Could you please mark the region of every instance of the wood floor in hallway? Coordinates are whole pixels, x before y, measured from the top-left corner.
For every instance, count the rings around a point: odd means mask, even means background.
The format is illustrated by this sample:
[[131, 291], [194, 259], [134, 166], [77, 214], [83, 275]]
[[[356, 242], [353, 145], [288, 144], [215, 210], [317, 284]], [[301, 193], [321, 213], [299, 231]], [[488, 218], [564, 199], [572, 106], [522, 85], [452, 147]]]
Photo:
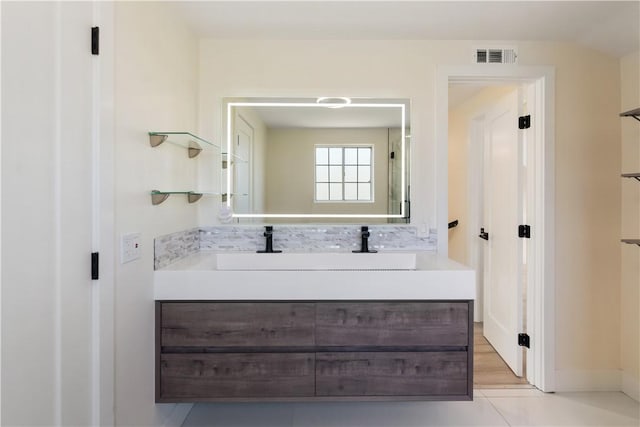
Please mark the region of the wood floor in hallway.
[[474, 388], [528, 388], [532, 387], [524, 378], [520, 378], [515, 375], [483, 335], [483, 323], [474, 323]]

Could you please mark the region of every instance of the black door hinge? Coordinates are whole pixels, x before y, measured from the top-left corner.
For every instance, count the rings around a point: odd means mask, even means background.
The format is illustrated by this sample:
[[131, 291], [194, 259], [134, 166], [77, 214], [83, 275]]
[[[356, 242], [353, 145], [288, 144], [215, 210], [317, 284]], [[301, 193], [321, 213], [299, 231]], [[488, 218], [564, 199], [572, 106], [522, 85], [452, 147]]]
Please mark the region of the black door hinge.
[[92, 55], [99, 55], [99, 27], [92, 27], [91, 32], [91, 49]]
[[519, 333], [518, 336], [518, 344], [519, 346], [523, 346], [529, 348], [530, 348], [530, 338], [528, 334], [524, 333]]
[[526, 129], [530, 128], [531, 120], [530, 115], [525, 115], [527, 116], [520, 116], [519, 119], [519, 129]]
[[530, 226], [528, 225], [519, 225], [518, 228], [518, 236], [521, 238], [530, 238]]
[[99, 254], [98, 252], [94, 252], [92, 253], [91, 254], [91, 280], [98, 280], [99, 278]]

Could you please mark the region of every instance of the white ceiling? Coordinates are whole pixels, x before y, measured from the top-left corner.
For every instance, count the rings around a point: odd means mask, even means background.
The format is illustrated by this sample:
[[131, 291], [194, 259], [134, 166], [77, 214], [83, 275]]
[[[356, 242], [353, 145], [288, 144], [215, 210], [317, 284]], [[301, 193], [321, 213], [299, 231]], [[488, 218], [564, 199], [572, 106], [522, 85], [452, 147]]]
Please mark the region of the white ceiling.
[[578, 43], [618, 57], [640, 49], [640, 0], [630, 1], [371, 1], [359, 0], [337, 1], [309, 1], [305, 0], [285, 1], [236, 1], [189, 1], [173, 2], [175, 9], [201, 37], [224, 39], [369, 39], [498, 40], [561, 41]]

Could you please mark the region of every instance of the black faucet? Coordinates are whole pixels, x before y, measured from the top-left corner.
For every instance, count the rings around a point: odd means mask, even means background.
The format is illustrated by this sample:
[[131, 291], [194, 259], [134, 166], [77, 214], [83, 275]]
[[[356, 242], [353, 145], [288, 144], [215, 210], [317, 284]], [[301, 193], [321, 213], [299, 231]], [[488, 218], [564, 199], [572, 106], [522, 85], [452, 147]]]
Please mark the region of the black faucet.
[[279, 250], [273, 250], [273, 226], [265, 226], [265, 231], [263, 234], [266, 239], [266, 245], [265, 250], [258, 250], [257, 253], [280, 253], [283, 251]]
[[359, 250], [354, 250], [351, 252], [356, 253], [375, 253], [378, 251], [374, 250], [369, 250], [368, 245], [368, 238], [370, 237], [370, 233], [368, 227], [369, 226], [362, 226], [361, 229], [361, 249]]

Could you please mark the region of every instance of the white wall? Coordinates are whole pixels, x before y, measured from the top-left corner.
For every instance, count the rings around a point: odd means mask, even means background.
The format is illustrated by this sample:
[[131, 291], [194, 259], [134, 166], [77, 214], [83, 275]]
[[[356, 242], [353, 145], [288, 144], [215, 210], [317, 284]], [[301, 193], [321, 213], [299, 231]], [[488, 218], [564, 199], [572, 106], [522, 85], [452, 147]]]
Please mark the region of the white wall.
[[198, 59], [196, 38], [172, 13], [169, 5], [158, 2], [117, 2], [115, 6], [115, 98], [116, 224], [116, 241], [123, 233], [140, 232], [142, 239], [142, 258], [123, 265], [116, 259], [115, 355], [116, 371], [115, 386], [116, 424], [128, 426], [163, 425], [168, 418], [185, 409], [181, 406], [154, 404], [154, 315], [153, 282], [153, 240], [156, 236], [197, 226], [197, 204], [189, 205], [185, 196], [173, 195], [159, 206], [152, 206], [149, 192], [153, 189], [190, 189], [197, 178], [194, 159], [188, 159], [186, 150], [166, 143], [156, 148], [150, 148], [147, 131], [196, 131], [196, 115]]
[[[640, 400], [640, 246], [622, 244], [622, 283], [620, 296], [621, 300], [621, 360], [623, 391], [636, 400]], [[621, 238], [640, 238], [640, 183], [632, 179], [624, 179], [622, 183], [622, 215]], [[621, 112], [640, 107], [640, 51], [621, 58]], [[622, 158], [621, 173], [640, 172], [640, 123], [632, 118], [621, 118], [622, 140]]]
[[[556, 352], [559, 386], [567, 389], [609, 387], [619, 383], [620, 349], [620, 319], [611, 315], [620, 309], [620, 178], [620, 148], [614, 143], [619, 139], [620, 71], [618, 60], [598, 52], [566, 43], [517, 42], [520, 65], [553, 65], [556, 70], [556, 171]], [[204, 135], [214, 137], [221, 132], [221, 98], [225, 96], [349, 96], [411, 98], [412, 114], [412, 223], [435, 227], [437, 200], [435, 173], [435, 127], [435, 102], [434, 86], [436, 67], [441, 66], [470, 64], [475, 41], [246, 41], [201, 40], [200, 45], [199, 126]]]

